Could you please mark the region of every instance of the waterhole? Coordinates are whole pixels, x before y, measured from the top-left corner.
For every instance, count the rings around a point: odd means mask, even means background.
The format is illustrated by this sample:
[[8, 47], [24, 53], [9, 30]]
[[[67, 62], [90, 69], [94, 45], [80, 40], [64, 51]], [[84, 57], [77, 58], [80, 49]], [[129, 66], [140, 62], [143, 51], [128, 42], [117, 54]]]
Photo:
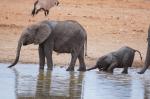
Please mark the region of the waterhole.
[[66, 68], [62, 68], [57, 66], [54, 67], [53, 71], [42, 70], [38, 71], [38, 65], [34, 64], [19, 64], [11, 69], [7, 68], [8, 64], [0, 64], [0, 97], [3, 97], [3, 99], [150, 99], [150, 70], [147, 70], [145, 74], [141, 75], [136, 72], [140, 70], [138, 69], [130, 68], [129, 70], [129, 74], [121, 74], [122, 69], [115, 69], [114, 73], [112, 74], [98, 71], [98, 70], [89, 71], [85, 72], [77, 72], [79, 71], [70, 72], [66, 71], [67, 65]]

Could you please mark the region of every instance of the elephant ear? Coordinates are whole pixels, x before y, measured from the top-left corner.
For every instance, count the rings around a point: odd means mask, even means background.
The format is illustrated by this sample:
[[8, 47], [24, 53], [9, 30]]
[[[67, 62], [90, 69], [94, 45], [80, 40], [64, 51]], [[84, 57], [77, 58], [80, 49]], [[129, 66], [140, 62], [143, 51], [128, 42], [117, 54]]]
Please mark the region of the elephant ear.
[[44, 42], [49, 36], [50, 35], [52, 30], [51, 29], [48, 25], [49, 24], [39, 24], [36, 29], [35, 33], [34, 42], [32, 43], [36, 44], [40, 44]]

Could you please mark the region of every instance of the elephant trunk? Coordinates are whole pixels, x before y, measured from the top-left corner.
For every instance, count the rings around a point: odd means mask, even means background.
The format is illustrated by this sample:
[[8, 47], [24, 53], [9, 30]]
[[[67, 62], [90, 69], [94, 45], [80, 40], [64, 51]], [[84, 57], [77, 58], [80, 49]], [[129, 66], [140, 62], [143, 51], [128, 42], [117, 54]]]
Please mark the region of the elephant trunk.
[[150, 64], [150, 47], [148, 43], [147, 53], [146, 56], [145, 65], [141, 71], [137, 73], [142, 74], [146, 71]]
[[86, 70], [89, 71], [97, 68], [97, 66], [93, 66], [95, 67], [92, 67]]
[[85, 44], [85, 48], [84, 46], [85, 50], [85, 56], [87, 56], [87, 37], [86, 35]]
[[19, 40], [17, 48], [16, 57], [15, 61], [9, 66], [7, 67], [10, 68], [16, 65], [19, 59], [21, 47], [22, 46], [22, 42]]
[[147, 39], [148, 43], [147, 52], [146, 56], [145, 65], [141, 71], [137, 73], [142, 74], [146, 71], [150, 64], [150, 27], [149, 25], [148, 34], [148, 38]]

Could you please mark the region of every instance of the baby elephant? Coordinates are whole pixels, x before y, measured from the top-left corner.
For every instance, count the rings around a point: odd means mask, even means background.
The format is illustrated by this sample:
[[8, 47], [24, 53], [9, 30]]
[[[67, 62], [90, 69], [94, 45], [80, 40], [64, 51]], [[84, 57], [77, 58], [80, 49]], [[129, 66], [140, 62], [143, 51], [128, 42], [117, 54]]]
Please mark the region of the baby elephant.
[[116, 68], [124, 68], [122, 72], [123, 73], [127, 74], [128, 72], [128, 67], [131, 67], [134, 59], [135, 53], [136, 52], [138, 52], [140, 56], [140, 57], [142, 61], [142, 57], [140, 52], [139, 51], [126, 46], [123, 47], [118, 50], [105, 55], [99, 58], [95, 66], [86, 70], [89, 70], [87, 71], [98, 68], [100, 70], [106, 71], [112, 73], [113, 73], [113, 69]]

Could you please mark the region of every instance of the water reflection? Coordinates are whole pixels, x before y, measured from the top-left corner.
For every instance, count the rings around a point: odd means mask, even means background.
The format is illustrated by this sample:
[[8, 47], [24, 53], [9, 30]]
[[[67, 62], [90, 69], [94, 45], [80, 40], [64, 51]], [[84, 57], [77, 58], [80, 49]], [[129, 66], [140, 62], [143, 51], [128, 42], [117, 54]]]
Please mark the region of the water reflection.
[[114, 73], [113, 75], [108, 73], [96, 71], [80, 72], [69, 72], [65, 71], [65, 68], [63, 68], [55, 67], [53, 71], [38, 71], [38, 66], [36, 66], [32, 64], [25, 65], [21, 64], [17, 66], [13, 69], [10, 69], [6, 68], [7, 64], [0, 64], [0, 93], [0, 97], [3, 97], [5, 99], [150, 99], [150, 80], [149, 76], [150, 74], [150, 70], [143, 75], [140, 75], [135, 72], [139, 70], [131, 69], [129, 70], [129, 74], [126, 75], [120, 74], [121, 69], [115, 69]]
[[144, 99], [150, 99], [150, 78], [148, 79], [144, 79], [144, 85], [143, 83], [144, 87]]
[[[30, 79], [28, 79], [29, 77], [30, 76], [20, 75], [19, 74], [15, 68], [14, 71], [16, 78], [15, 82], [16, 86], [16, 93], [17, 99], [25, 99], [23, 98], [31, 99], [35, 98], [36, 99], [82, 99], [82, 83], [84, 75], [84, 72], [66, 72], [65, 75], [61, 73], [57, 73], [50, 71], [46, 71], [40, 70], [37, 76], [37, 79], [34, 79], [34, 77], [30, 77]], [[67, 77], [64, 77], [65, 76]]]

